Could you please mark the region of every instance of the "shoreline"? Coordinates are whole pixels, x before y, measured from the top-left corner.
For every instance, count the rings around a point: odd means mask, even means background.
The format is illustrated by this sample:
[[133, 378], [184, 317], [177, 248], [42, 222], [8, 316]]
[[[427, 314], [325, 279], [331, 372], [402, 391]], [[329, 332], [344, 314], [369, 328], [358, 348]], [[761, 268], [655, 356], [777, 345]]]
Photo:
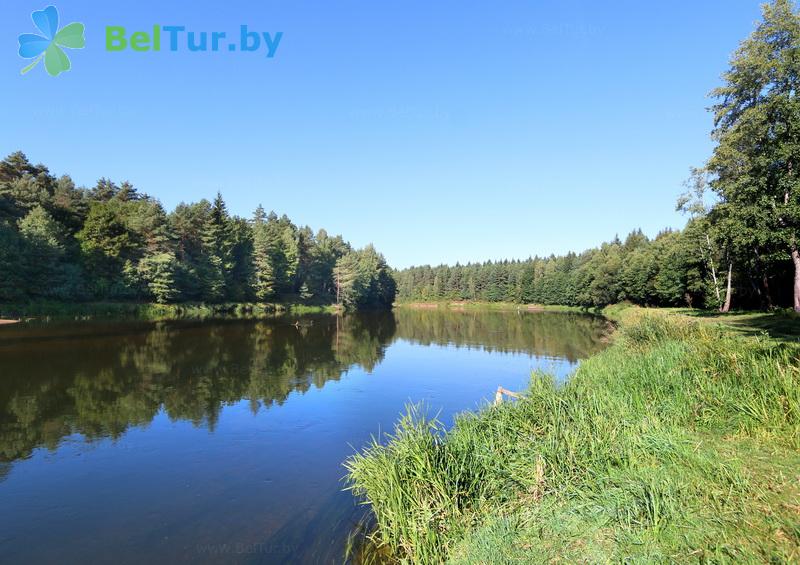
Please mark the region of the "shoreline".
[[795, 416], [800, 408], [800, 373], [792, 369], [800, 355], [800, 347], [789, 338], [743, 335], [720, 320], [705, 320], [672, 311], [615, 305], [602, 312], [617, 325], [610, 347], [584, 360], [563, 387], [544, 374], [534, 374], [523, 399], [464, 413], [449, 430], [411, 406], [389, 435], [374, 440], [346, 461], [348, 488], [371, 508], [376, 525], [370, 541], [400, 559], [415, 562], [591, 562], [601, 555], [609, 561], [679, 559], [694, 560], [791, 561], [799, 543], [781, 530], [794, 521], [800, 497], [800, 486], [789, 478], [800, 463], [800, 424]]
[[216, 317], [229, 317], [238, 318], [312, 314], [333, 314], [342, 310], [334, 304], [307, 304], [295, 302], [257, 303], [184, 303], [164, 304], [141, 302], [99, 302], [69, 303], [50, 301], [44, 301], [25, 304], [0, 304], [0, 325], [8, 325], [30, 320], [43, 319], [51, 320], [94, 319], [134, 319], [154, 321], [173, 319], [198, 319]]
[[444, 300], [446, 301], [411, 301], [395, 302], [394, 308], [423, 309], [478, 310], [522, 311], [531, 312], [568, 312], [597, 314], [602, 315], [602, 309], [594, 308], [588, 308], [576, 306], [550, 305], [530, 303], [496, 302], [476, 301]]

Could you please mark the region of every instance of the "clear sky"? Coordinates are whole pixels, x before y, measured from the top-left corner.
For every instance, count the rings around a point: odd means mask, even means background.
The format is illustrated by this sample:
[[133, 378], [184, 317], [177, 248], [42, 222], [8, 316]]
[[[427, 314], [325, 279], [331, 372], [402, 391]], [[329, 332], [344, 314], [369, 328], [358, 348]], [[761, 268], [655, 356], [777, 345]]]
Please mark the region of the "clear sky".
[[[220, 189], [234, 214], [249, 216], [259, 203], [300, 223], [341, 234], [357, 246], [373, 242], [393, 266], [506, 258], [578, 251], [640, 226], [651, 236], [665, 226], [681, 227], [686, 221], [673, 207], [691, 166], [701, 164], [711, 151], [708, 91], [717, 85], [730, 55], [759, 18], [759, 2], [742, 0], [648, 1], [294, 0], [135, 0], [16, 0], [0, 5], [0, 153], [21, 150], [56, 174], [69, 173], [79, 185], [91, 186], [100, 176], [130, 181], [171, 209], [179, 202], [211, 198]], [[149, 31], [154, 24], [186, 26], [188, 31], [223, 31], [238, 38], [239, 26], [284, 35], [272, 60], [262, 53], [170, 51], [165, 44], [160, 52], [106, 52], [103, 39], [108, 24]], [[69, 51], [73, 69], [53, 79], [39, 67], [21, 77], [26, 62], [17, 55], [17, 35], [36, 32], [30, 14], [52, 3], [59, 9], [62, 26], [75, 20], [86, 24], [86, 49]]]

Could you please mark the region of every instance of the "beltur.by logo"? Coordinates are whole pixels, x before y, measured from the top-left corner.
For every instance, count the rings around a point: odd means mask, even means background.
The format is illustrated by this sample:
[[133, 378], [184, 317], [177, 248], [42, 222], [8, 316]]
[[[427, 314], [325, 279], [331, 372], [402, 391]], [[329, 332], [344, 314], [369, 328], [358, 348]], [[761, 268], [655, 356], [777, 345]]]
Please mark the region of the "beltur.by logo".
[[139, 52], [150, 51], [162, 51], [162, 31], [165, 45], [170, 51], [187, 50], [191, 52], [201, 52], [226, 50], [232, 52], [253, 52], [263, 48], [268, 58], [273, 58], [283, 36], [283, 32], [258, 32], [249, 30], [247, 25], [241, 25], [235, 39], [230, 42], [226, 32], [216, 31], [187, 31], [185, 26], [172, 25], [168, 26], [154, 25], [151, 31], [136, 31], [128, 35], [126, 28], [119, 26], [107, 26], [105, 32], [105, 44], [107, 52], [122, 51], [128, 49]]
[[22, 58], [35, 60], [21, 70], [21, 74], [26, 74], [44, 60], [45, 69], [50, 76], [57, 76], [61, 73], [70, 70], [71, 66], [70, 60], [62, 48], [79, 49], [85, 47], [84, 27], [83, 23], [70, 23], [59, 30], [59, 16], [56, 7], [51, 5], [39, 11], [33, 11], [32, 16], [33, 22], [42, 35], [28, 33], [19, 35], [19, 54]]
[[[220, 51], [246, 53], [263, 52], [268, 59], [274, 57], [283, 37], [283, 32], [268, 32], [252, 31], [246, 24], [230, 35], [222, 31], [193, 31], [179, 25], [154, 25], [147, 31], [137, 30], [129, 32], [123, 25], [105, 26], [105, 51], [110, 52], [130, 51], [137, 52], [161, 52], [163, 41], [164, 51], [213, 52]], [[71, 62], [63, 48], [80, 49], [85, 47], [85, 27], [83, 23], [72, 22], [59, 30], [59, 13], [53, 5], [32, 13], [33, 22], [42, 35], [27, 33], [19, 35], [19, 57], [34, 60], [20, 71], [25, 75], [43, 61], [48, 75], [55, 76], [71, 69]]]

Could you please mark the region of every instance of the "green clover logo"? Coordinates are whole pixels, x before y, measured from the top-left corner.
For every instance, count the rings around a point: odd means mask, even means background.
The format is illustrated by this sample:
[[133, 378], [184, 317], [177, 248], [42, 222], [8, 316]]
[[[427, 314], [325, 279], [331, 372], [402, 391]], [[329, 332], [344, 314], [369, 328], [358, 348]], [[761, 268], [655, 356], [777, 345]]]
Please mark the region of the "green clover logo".
[[25, 74], [31, 70], [44, 58], [46, 72], [52, 76], [57, 76], [62, 72], [70, 70], [71, 62], [61, 47], [76, 49], [85, 48], [84, 23], [72, 23], [59, 30], [58, 28], [59, 18], [58, 12], [55, 6], [49, 6], [42, 10], [32, 12], [32, 19], [35, 25], [43, 35], [31, 34], [19, 34], [19, 55], [23, 58], [28, 59], [35, 58], [34, 61], [21, 70], [21, 74]]

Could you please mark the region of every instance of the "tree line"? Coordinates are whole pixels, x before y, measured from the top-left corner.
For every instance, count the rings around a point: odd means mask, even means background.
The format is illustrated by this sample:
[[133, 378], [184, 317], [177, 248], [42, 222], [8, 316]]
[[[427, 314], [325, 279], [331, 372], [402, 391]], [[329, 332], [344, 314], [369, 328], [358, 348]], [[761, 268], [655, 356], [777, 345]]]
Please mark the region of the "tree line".
[[330, 236], [324, 229], [314, 233], [308, 226], [298, 227], [286, 215], [280, 217], [259, 206], [250, 220], [230, 214], [220, 193], [212, 202], [181, 203], [169, 214], [158, 201], [127, 182], [117, 184], [102, 177], [93, 188], [77, 188], [69, 176], [54, 177], [44, 165], [33, 165], [22, 152], [13, 153], [0, 162], [0, 302], [19, 302], [47, 299], [67, 301], [110, 300], [142, 300], [162, 303], [187, 301], [220, 302], [267, 302], [291, 299], [324, 303], [337, 302], [348, 308], [390, 307], [395, 297], [395, 284], [385, 259], [372, 245], [356, 250], [340, 236]]
[[719, 308], [791, 306], [800, 312], [800, 98], [800, 18], [790, 0], [775, 0], [763, 7], [763, 19], [731, 58], [729, 69], [722, 75], [723, 85], [712, 91], [715, 147], [706, 163], [693, 170], [684, 195], [678, 200], [678, 208], [691, 217], [683, 231], [666, 231], [651, 240], [636, 230], [623, 241], [615, 240], [579, 254], [571, 253], [564, 256], [468, 265], [410, 268], [397, 274], [401, 299], [469, 299], [591, 306], [600, 306], [623, 300], [650, 305], [684, 305]]
[[633, 231], [623, 240], [616, 238], [596, 248], [560, 256], [536, 257], [524, 260], [414, 267], [396, 273], [400, 300], [475, 300], [493, 302], [512, 302], [597, 307], [623, 301], [656, 306], [719, 306], [718, 294], [711, 280], [705, 237], [697, 222], [691, 222], [684, 231], [665, 230], [651, 240], [640, 230]]
[[702, 308], [729, 309], [732, 295], [736, 295], [738, 306], [744, 308], [764, 308], [791, 304], [792, 269], [789, 261], [778, 257], [767, 263], [746, 262], [730, 276], [731, 289], [727, 289], [726, 273], [718, 272], [725, 255], [711, 238], [707, 220], [690, 220], [684, 230], [664, 230], [651, 240], [638, 228], [622, 240], [618, 237], [597, 247], [578, 253], [571, 252], [564, 255], [514, 260], [435, 266], [417, 266], [397, 271], [398, 301], [467, 300], [595, 307], [626, 301], [645, 306], [684, 306]]
[[464, 265], [410, 268], [392, 275], [382, 256], [372, 246], [356, 251], [341, 238], [295, 226], [288, 218], [266, 213], [260, 206], [251, 220], [229, 215], [222, 198], [181, 205], [168, 215], [158, 201], [137, 191], [132, 185], [101, 179], [93, 189], [77, 189], [68, 177], [54, 178], [43, 165], [33, 165], [19, 152], [0, 162], [0, 302], [48, 298], [67, 300], [136, 299], [160, 301], [273, 301], [289, 296], [341, 303], [352, 308], [391, 305], [398, 281], [400, 299], [466, 299], [599, 306], [623, 300], [650, 305], [685, 305], [719, 308], [791, 305], [800, 312], [800, 99], [800, 18], [790, 0], [775, 0], [763, 7], [763, 19], [732, 57], [721, 86], [712, 92], [715, 148], [706, 163], [694, 170], [677, 207], [690, 216], [683, 231], [666, 230], [651, 240], [637, 230], [621, 241], [617, 238], [594, 249], [562, 256]]

